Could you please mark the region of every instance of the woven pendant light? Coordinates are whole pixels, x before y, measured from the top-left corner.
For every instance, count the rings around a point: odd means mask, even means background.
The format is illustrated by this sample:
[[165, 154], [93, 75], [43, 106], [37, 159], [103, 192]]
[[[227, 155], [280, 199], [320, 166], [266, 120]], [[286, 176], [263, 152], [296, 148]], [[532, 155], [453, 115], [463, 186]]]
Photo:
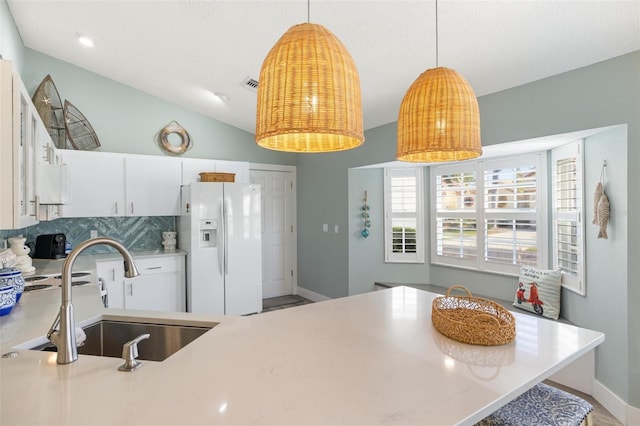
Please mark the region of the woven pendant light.
[[265, 59], [260, 72], [257, 98], [256, 141], [258, 145], [269, 149], [281, 151], [314, 153], [346, 150], [362, 145], [364, 138], [359, 77], [353, 60], [343, 44], [326, 28], [317, 24], [303, 23], [290, 28], [273, 47]]
[[428, 70], [421, 74], [409, 88], [402, 101], [398, 118], [397, 160], [411, 162], [441, 162], [471, 159], [482, 154], [479, 111], [477, 100], [471, 87], [465, 79], [452, 69], [441, 67]]
[[476, 97], [472, 88], [467, 81], [454, 70], [438, 66], [438, 1], [435, 0], [435, 8], [436, 68], [429, 69], [420, 75], [409, 88], [402, 101], [398, 118], [397, 159], [401, 161], [414, 162], [441, 162], [465, 160], [477, 157], [482, 154], [480, 135], [480, 124], [479, 109]]

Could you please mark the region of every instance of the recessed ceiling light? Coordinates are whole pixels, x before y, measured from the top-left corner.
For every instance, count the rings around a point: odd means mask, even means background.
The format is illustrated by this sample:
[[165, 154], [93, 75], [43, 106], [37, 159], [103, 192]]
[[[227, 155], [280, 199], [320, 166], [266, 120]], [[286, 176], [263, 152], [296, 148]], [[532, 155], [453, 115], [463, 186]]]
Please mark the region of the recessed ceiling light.
[[78, 40], [78, 42], [84, 46], [89, 47], [93, 47], [94, 45], [94, 41], [89, 37], [85, 35], [77, 33], [76, 36]]

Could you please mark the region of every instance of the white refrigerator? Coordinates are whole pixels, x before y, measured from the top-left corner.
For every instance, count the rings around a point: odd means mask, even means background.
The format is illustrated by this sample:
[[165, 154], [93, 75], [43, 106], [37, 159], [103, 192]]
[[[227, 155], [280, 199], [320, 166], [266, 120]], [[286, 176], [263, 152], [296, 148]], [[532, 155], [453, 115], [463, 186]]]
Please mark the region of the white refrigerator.
[[177, 218], [178, 248], [187, 252], [186, 260], [187, 286], [187, 311], [200, 314], [241, 315], [262, 312], [262, 264], [261, 241], [261, 198], [259, 185], [234, 183], [197, 182], [181, 187], [181, 215]]

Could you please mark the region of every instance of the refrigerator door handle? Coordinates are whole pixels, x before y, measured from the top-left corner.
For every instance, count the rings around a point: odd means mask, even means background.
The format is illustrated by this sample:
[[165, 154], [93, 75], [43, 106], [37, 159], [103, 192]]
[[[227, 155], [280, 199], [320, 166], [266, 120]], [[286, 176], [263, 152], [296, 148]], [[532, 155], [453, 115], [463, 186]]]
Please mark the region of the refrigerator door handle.
[[223, 235], [223, 230], [225, 226], [224, 221], [224, 200], [221, 200], [220, 209], [220, 215], [221, 223], [219, 224], [219, 228], [217, 233], [218, 243], [218, 263], [220, 274], [222, 275], [225, 273], [224, 268], [224, 247], [226, 246], [226, 242]]
[[229, 258], [228, 247], [228, 217], [227, 200], [223, 203], [223, 207], [224, 237], [224, 274], [227, 275], [228, 273], [228, 262]]

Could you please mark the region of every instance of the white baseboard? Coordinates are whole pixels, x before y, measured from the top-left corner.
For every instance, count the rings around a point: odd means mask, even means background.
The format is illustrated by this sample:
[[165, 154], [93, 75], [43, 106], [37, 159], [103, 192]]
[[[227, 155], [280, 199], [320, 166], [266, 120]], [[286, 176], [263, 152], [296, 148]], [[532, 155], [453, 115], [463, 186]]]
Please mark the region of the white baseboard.
[[600, 382], [594, 378], [592, 387], [593, 389], [592, 396], [606, 409], [624, 425], [635, 425], [640, 423], [634, 422], [630, 422], [627, 414], [633, 409], [637, 412], [640, 412], [640, 410], [634, 408], [630, 406], [614, 393]]
[[626, 424], [630, 426], [633, 425], [640, 425], [640, 408], [632, 407], [634, 406], [627, 405], [627, 422]]
[[331, 298], [323, 295], [304, 288], [298, 286], [297, 289], [296, 294], [300, 296], [310, 300], [314, 302], [319, 302], [324, 301], [331, 300]]

